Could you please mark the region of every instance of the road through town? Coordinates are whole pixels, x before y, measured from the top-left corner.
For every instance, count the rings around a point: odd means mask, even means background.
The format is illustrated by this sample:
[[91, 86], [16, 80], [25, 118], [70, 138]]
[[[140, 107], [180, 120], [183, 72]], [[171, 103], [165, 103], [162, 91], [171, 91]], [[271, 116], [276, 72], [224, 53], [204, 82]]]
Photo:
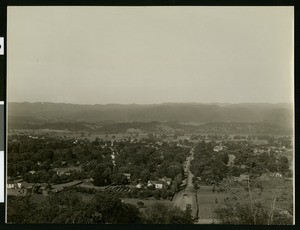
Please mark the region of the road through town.
[[183, 210], [185, 210], [187, 204], [190, 204], [192, 208], [192, 214], [194, 218], [198, 218], [197, 215], [197, 208], [198, 210], [196, 196], [196, 191], [193, 186], [193, 178], [194, 176], [190, 169], [192, 159], [193, 161], [194, 153], [194, 149], [192, 148], [190, 153], [191, 153], [189, 157], [187, 157], [186, 165], [184, 171], [185, 169], [185, 175], [187, 175], [187, 177], [184, 182], [185, 186], [186, 185], [185, 189], [182, 190], [177, 193], [174, 197], [173, 201], [174, 205], [182, 209]]

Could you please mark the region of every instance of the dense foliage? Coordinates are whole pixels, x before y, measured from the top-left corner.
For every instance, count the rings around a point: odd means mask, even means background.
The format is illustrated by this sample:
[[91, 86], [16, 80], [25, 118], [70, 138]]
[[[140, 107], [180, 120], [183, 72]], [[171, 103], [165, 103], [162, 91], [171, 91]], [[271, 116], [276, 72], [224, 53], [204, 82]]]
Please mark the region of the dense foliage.
[[[131, 174], [131, 181], [146, 183], [149, 180], [155, 180], [164, 176], [169, 177], [175, 180], [183, 174], [183, 169], [182, 164], [189, 152], [189, 148], [177, 146], [178, 145], [164, 143], [160, 146], [155, 144], [155, 140], [148, 139], [143, 142], [132, 143], [129, 141], [115, 142], [114, 147], [111, 147], [111, 142], [100, 140], [97, 137], [94, 141], [84, 140], [77, 141], [73, 139], [42, 137], [31, 138], [27, 136], [18, 135], [14, 135], [9, 138], [8, 152], [8, 176], [13, 177], [21, 176], [26, 182], [41, 183], [53, 183], [55, 184], [70, 181], [77, 179], [93, 178], [94, 184], [98, 186], [107, 185], [113, 183], [119, 185], [129, 184], [123, 173], [127, 173]], [[70, 167], [68, 166], [80, 167], [80, 170], [74, 171], [68, 175], [57, 175], [54, 169], [61, 167]], [[111, 159], [114, 154], [114, 161]], [[36, 172], [31, 173], [32, 169]]]
[[[224, 179], [231, 177], [238, 177], [242, 174], [246, 174], [252, 177], [258, 177], [265, 173], [280, 173], [282, 176], [291, 177], [291, 171], [289, 168], [291, 164], [287, 157], [284, 154], [285, 149], [282, 150], [282, 154], [277, 153], [268, 147], [271, 144], [265, 145], [255, 145], [250, 142], [244, 141], [235, 142], [231, 141], [224, 141], [222, 145], [226, 146], [220, 151], [214, 151], [214, 147], [219, 145], [214, 141], [206, 143], [203, 141], [196, 145], [195, 150], [194, 159], [191, 165], [191, 170], [196, 177], [201, 177], [200, 181], [206, 184], [212, 184], [221, 182]], [[277, 139], [277, 145], [272, 146], [275, 148], [282, 146], [284, 143], [288, 144], [287, 138], [282, 137]], [[257, 153], [253, 150], [257, 148], [262, 149], [262, 153]], [[229, 165], [229, 156], [234, 157], [233, 161]], [[269, 138], [274, 142], [274, 139]]]
[[177, 223], [188, 224], [193, 223], [190, 206], [184, 211], [182, 211], [178, 208], [171, 207], [164, 205], [155, 203], [151, 206], [147, 207], [145, 211], [141, 211], [141, 204], [139, 208], [130, 204], [124, 203], [118, 198], [116, 194], [109, 192], [97, 192], [90, 201], [83, 200], [77, 193], [70, 191], [66, 191], [54, 194], [49, 196], [43, 201], [37, 202], [33, 196], [17, 197], [8, 197], [8, 207], [7, 218], [9, 223], [81, 223], [85, 224], [92, 223], [105, 223], [124, 224], [149, 223], [154, 224]]
[[228, 170], [227, 164], [228, 162], [228, 155], [225, 153], [214, 152], [213, 149], [216, 143], [212, 142], [206, 143], [205, 142], [201, 142], [196, 146], [194, 152], [195, 150], [194, 158], [191, 164], [191, 170], [196, 177], [201, 177], [201, 180], [206, 183], [209, 184], [220, 181], [225, 177]]

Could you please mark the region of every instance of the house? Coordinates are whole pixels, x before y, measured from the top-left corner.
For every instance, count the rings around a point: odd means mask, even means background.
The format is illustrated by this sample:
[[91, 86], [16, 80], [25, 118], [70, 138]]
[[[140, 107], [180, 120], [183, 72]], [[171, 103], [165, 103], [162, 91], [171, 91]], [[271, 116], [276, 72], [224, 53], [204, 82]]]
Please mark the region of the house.
[[270, 173], [269, 176], [272, 177], [281, 178], [282, 176], [282, 174], [278, 172], [273, 172], [275, 173]]
[[221, 146], [215, 146], [214, 149], [215, 152], [218, 152], [222, 150], [224, 148]]
[[127, 179], [129, 182], [131, 178], [131, 174], [129, 173], [123, 173], [124, 177], [125, 175]]
[[15, 184], [14, 182], [8, 181], [7, 184], [7, 188], [10, 189], [14, 189], [16, 185]]
[[155, 181], [154, 184], [155, 184], [155, 188], [158, 189], [162, 189], [165, 185], [166, 184], [162, 181]]
[[138, 183], [136, 186], [136, 188], [140, 189], [144, 186], [140, 183]]
[[159, 180], [157, 181], [148, 181], [147, 187], [154, 186], [156, 190], [157, 189], [161, 189], [167, 186], [167, 183], [164, 181]]
[[171, 185], [172, 179], [164, 176], [164, 177], [160, 180], [166, 182], [169, 187], [170, 183]]
[[147, 184], [147, 187], [151, 187], [151, 186], [155, 187], [155, 184], [151, 181], [149, 180]]
[[81, 171], [81, 167], [77, 167], [71, 166], [70, 167], [60, 168], [56, 168], [52, 169], [56, 172], [57, 175], [67, 175], [67, 176], [71, 175], [71, 171]]
[[17, 189], [22, 187], [22, 183], [20, 182], [23, 180], [16, 180], [14, 181], [7, 181], [7, 188], [10, 189]]
[[224, 149], [224, 148], [228, 148], [225, 146], [224, 147], [220, 141], [219, 145], [215, 146], [214, 149], [215, 152], [218, 152]]
[[68, 170], [68, 168], [54, 168], [53, 170], [55, 171], [57, 175], [65, 175]]
[[276, 172], [275, 175], [275, 177], [279, 177], [280, 179], [282, 176], [282, 174], [278, 172]]
[[18, 183], [14, 181], [8, 181], [7, 184], [7, 188], [10, 189], [14, 189], [21, 188], [21, 183]]
[[166, 182], [164, 181], [158, 180], [160, 181], [154, 181], [155, 187], [157, 189], [161, 189], [165, 187], [166, 187]]

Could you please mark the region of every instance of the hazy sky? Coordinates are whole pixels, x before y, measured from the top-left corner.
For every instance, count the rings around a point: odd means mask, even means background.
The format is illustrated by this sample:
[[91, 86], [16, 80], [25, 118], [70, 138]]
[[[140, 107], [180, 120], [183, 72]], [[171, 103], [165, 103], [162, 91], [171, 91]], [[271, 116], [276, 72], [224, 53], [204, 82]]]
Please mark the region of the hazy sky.
[[293, 7], [287, 7], [8, 7], [8, 101], [51, 102], [62, 102], [83, 104], [132, 103], [193, 102], [227, 102], [231, 103], [248, 102], [267, 102], [274, 103], [291, 101], [293, 78]]

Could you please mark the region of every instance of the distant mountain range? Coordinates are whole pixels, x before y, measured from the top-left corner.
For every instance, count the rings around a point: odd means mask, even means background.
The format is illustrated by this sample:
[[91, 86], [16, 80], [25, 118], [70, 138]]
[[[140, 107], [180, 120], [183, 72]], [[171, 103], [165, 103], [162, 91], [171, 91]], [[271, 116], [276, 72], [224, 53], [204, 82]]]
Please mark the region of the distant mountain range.
[[191, 103], [170, 103], [145, 105], [131, 104], [126, 105], [118, 104], [96, 105], [84, 105], [57, 103], [17, 103], [13, 102], [8, 104], [9, 127], [14, 128], [21, 128], [41, 126], [59, 126], [63, 124], [71, 129], [74, 126], [81, 124], [81, 128], [88, 127], [93, 130], [110, 126], [116, 128], [114, 123], [122, 123], [124, 127], [130, 128], [130, 125], [124, 125], [124, 123], [131, 123], [131, 125], [138, 126], [143, 123], [160, 122], [171, 124], [175, 124], [195, 129], [195, 126], [206, 124], [212, 123], [217, 124], [226, 123], [231, 124], [242, 124], [261, 123], [283, 128], [284, 129], [292, 129], [293, 109], [292, 104], [282, 103], [278, 104], [256, 103], [230, 104], [225, 104], [213, 103], [209, 104]]

